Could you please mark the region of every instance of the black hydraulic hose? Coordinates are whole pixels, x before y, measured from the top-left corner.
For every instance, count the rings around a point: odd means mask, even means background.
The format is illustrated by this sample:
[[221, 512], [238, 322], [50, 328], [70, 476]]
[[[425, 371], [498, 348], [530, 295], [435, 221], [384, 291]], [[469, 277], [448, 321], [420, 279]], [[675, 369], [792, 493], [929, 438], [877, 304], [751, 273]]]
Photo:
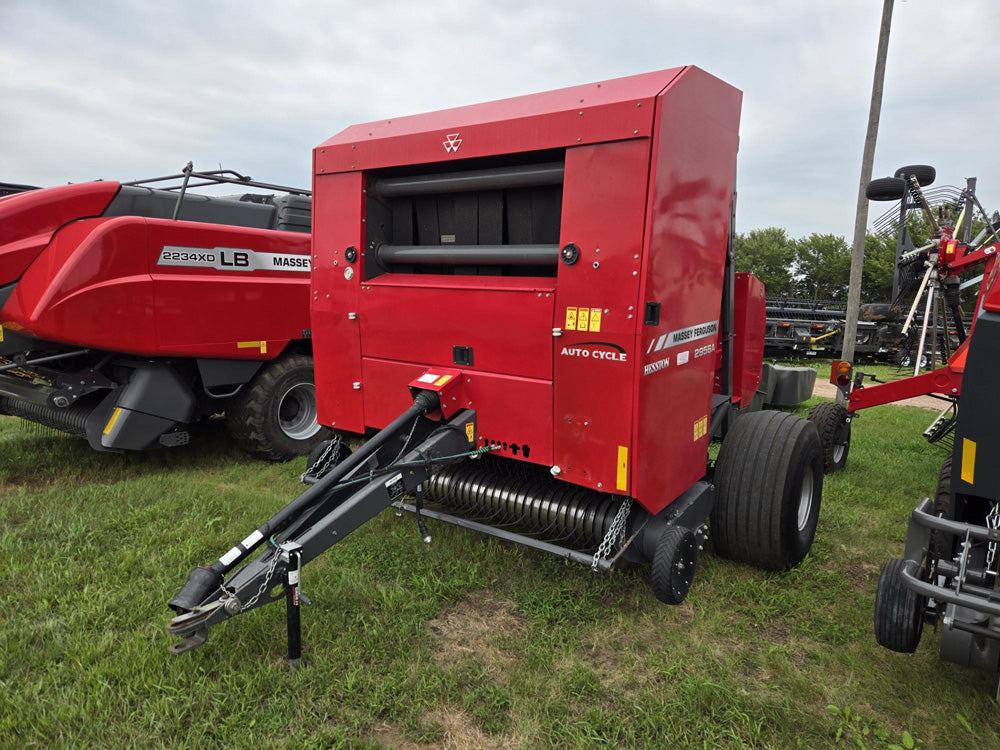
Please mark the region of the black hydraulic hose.
[[304, 511], [326, 498], [328, 492], [356, 468], [361, 465], [380, 448], [413, 420], [428, 413], [440, 405], [438, 394], [431, 391], [419, 391], [410, 407], [342, 462], [333, 467], [327, 475], [309, 487], [294, 500], [279, 511], [249, 536], [209, 567], [218, 574], [226, 574], [242, 561], [265, 540], [284, 529], [291, 521]]

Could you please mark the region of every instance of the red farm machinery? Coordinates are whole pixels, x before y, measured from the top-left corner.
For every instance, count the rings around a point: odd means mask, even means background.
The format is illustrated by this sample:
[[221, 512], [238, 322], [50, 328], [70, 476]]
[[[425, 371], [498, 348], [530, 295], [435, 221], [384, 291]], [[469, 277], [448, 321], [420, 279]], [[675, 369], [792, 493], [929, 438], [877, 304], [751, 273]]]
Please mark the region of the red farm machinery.
[[[300, 656], [300, 568], [387, 507], [413, 513], [427, 542], [427, 518], [456, 525], [607, 571], [623, 560], [651, 564], [653, 593], [674, 605], [686, 597], [710, 523], [715, 552], [768, 569], [788, 569], [808, 554], [816, 530], [823, 480], [821, 445], [814, 424], [786, 412], [760, 410], [763, 402], [794, 406], [812, 394], [813, 371], [763, 365], [764, 287], [755, 277], [732, 270], [732, 228], [741, 92], [695, 67], [685, 67], [528, 96], [351, 127], [314, 149], [314, 255], [312, 313], [320, 421], [331, 428], [371, 435], [352, 455], [335, 439], [311, 458], [306, 491], [214, 562], [194, 569], [170, 605], [176, 615], [168, 627], [177, 654], [205, 643], [209, 627], [262, 605], [285, 598], [292, 663]], [[710, 441], [722, 440], [717, 460], [710, 460]]]
[[[865, 190], [870, 200], [899, 201], [899, 207], [890, 211], [897, 236], [896, 262], [891, 303], [861, 306], [860, 317], [870, 323], [883, 324], [898, 343], [908, 335], [917, 343], [906, 360], [913, 368], [913, 375], [884, 383], [856, 368], [853, 363], [839, 360], [832, 362], [830, 380], [841, 390], [845, 404], [826, 402], [814, 407], [809, 417], [817, 426], [824, 448], [824, 460], [826, 472], [843, 469], [849, 454], [852, 422], [861, 410], [920, 396], [931, 396], [942, 401], [942, 411], [923, 434], [929, 442], [951, 447], [970, 343], [961, 306], [961, 290], [978, 286], [971, 326], [973, 330], [997, 275], [997, 251], [1000, 246], [1000, 217], [986, 213], [975, 194], [976, 180], [970, 177], [964, 189], [941, 188], [935, 197], [924, 189], [936, 179], [936, 169], [925, 165], [912, 165], [899, 168], [895, 177], [873, 179]], [[908, 228], [916, 213], [930, 226], [931, 236], [926, 245], [915, 247]], [[907, 313], [899, 303], [914, 295]], [[973, 237], [976, 214], [983, 220]], [[875, 384], [865, 386], [866, 379]]]
[[[261, 457], [281, 461], [306, 452], [329, 435], [317, 420], [309, 325], [311, 191], [261, 183], [229, 170], [195, 172], [190, 163], [181, 174], [130, 183], [100, 181], [43, 189], [12, 190], [0, 200], [0, 412], [86, 438], [96, 451], [119, 451], [186, 444], [191, 424], [224, 411], [231, 433], [244, 448]], [[194, 188], [224, 184], [276, 193], [217, 197], [191, 192]]]

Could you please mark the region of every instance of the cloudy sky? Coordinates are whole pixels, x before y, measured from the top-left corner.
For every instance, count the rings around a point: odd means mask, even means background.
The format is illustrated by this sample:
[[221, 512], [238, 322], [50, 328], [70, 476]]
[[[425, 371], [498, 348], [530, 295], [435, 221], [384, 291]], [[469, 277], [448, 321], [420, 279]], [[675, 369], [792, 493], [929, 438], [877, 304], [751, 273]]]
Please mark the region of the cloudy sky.
[[[489, 100], [687, 64], [696, 64], [744, 91], [737, 222], [740, 231], [778, 224], [797, 237], [817, 230], [851, 236], [882, 0], [703, 0], [530, 2], [473, 0], [324, 2], [239, 0], [134, 0], [0, 0], [0, 181], [50, 185], [96, 178], [133, 179], [177, 171], [189, 159], [202, 168], [230, 167], [267, 181], [308, 186], [310, 149], [349, 124]], [[874, 176], [889, 174], [903, 163], [935, 164], [939, 183], [963, 185], [965, 176], [980, 177], [979, 195], [989, 211], [1000, 207], [1000, 151], [995, 140], [1000, 107], [996, 94], [998, 66], [993, 36], [1000, 25], [1000, 4], [994, 0], [896, 0]]]

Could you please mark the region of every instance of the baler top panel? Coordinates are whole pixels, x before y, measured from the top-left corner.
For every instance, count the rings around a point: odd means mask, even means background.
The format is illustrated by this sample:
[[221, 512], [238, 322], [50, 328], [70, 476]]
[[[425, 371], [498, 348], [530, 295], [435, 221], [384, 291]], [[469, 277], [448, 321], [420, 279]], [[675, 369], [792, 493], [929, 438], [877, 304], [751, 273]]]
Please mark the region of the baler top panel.
[[720, 364], [720, 318], [738, 139], [740, 92], [697, 68], [685, 67], [551, 92], [350, 127], [314, 150], [314, 256], [312, 312], [321, 422], [352, 431], [385, 426], [411, 400], [406, 385], [430, 367], [458, 368], [463, 378], [449, 399], [478, 413], [480, 440], [498, 444], [500, 455], [549, 466], [562, 479], [593, 489], [631, 495], [655, 513], [705, 473], [710, 412]]
[[675, 68], [646, 74], [496, 101], [350, 126], [315, 149], [315, 173], [320, 174], [435, 162], [450, 154], [458, 158], [471, 158], [619, 140], [635, 137], [650, 137], [653, 121], [653, 100], [686, 68]]

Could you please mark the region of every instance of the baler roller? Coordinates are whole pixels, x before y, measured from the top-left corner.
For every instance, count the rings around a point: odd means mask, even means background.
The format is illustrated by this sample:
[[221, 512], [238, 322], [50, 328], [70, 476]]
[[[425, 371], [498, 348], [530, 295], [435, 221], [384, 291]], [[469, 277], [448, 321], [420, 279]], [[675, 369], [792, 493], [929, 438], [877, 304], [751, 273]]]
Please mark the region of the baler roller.
[[373, 192], [381, 198], [407, 197], [436, 194], [531, 187], [546, 185], [562, 185], [564, 176], [564, 164], [559, 162], [541, 164], [474, 170], [453, 173], [410, 176], [379, 179], [375, 181]]
[[471, 265], [553, 266], [557, 265], [559, 257], [559, 246], [546, 244], [501, 245], [400, 245], [380, 244], [377, 249], [377, 258], [382, 265], [401, 264], [448, 264]]

